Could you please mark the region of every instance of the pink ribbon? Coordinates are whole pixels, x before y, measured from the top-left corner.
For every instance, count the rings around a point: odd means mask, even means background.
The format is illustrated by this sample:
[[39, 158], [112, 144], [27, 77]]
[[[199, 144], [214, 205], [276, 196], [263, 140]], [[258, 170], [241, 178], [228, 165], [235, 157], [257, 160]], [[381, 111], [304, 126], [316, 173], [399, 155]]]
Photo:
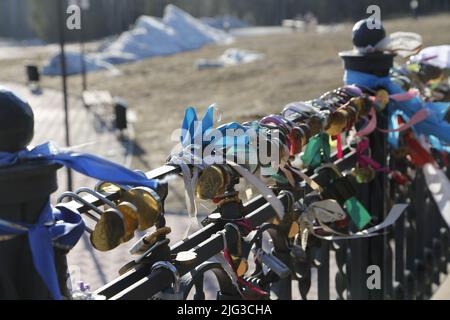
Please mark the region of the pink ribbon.
[[429, 116], [427, 109], [423, 108], [417, 112], [410, 118], [408, 122], [401, 125], [398, 128], [389, 130], [387, 129], [377, 129], [380, 131], [384, 133], [393, 132], [398, 132], [403, 131], [424, 120]]
[[375, 108], [371, 108], [369, 112], [369, 117], [370, 119], [367, 125], [362, 129], [355, 134], [358, 136], [364, 136], [368, 135], [374, 131], [377, 123], [376, 112]]
[[412, 89], [408, 91], [408, 92], [390, 95], [389, 97], [394, 100], [400, 102], [406, 101], [414, 98], [418, 96], [419, 96], [419, 91], [415, 89]]
[[363, 139], [362, 141], [357, 144], [356, 155], [357, 162], [360, 167], [365, 167], [370, 166], [374, 169], [379, 172], [388, 172], [392, 171], [389, 168], [383, 167], [369, 156], [365, 154], [365, 151], [369, 149], [369, 140], [367, 139]]
[[338, 159], [342, 159], [343, 157], [343, 152], [342, 143], [341, 134], [339, 134], [336, 136], [337, 142], [337, 157]]

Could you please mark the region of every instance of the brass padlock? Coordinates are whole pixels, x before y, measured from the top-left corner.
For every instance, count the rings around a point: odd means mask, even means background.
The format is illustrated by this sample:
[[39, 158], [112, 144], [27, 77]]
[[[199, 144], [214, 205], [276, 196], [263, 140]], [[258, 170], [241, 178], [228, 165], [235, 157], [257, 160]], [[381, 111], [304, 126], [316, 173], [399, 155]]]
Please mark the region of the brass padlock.
[[101, 181], [95, 186], [95, 190], [100, 193], [106, 195], [110, 194], [119, 193], [119, 198], [123, 195], [124, 189], [123, 189], [119, 186], [110, 182], [107, 182]]
[[347, 112], [343, 110], [336, 110], [336, 111], [329, 115], [325, 129], [326, 133], [327, 133], [331, 136], [335, 136], [341, 133], [347, 126]]
[[125, 226], [123, 217], [121, 213], [117, 210], [113, 208], [110, 208], [104, 212], [99, 220], [96, 224], [93, 231], [90, 236], [90, 241], [94, 248], [101, 251], [108, 251], [115, 248], [121, 243], [123, 238], [125, 234]]
[[160, 199], [157, 193], [153, 190], [149, 188], [145, 187], [136, 187], [130, 189], [123, 194], [122, 200], [129, 202], [136, 206], [138, 215], [138, 230], [142, 231], [147, 229], [153, 226], [156, 222], [158, 218], [162, 211], [162, 204]]
[[196, 196], [201, 199], [210, 200], [220, 195], [224, 194], [227, 185], [229, 181], [229, 177], [222, 167], [217, 165], [212, 165], [205, 168], [201, 173], [197, 181], [195, 189]]
[[130, 240], [134, 237], [134, 232], [138, 227], [139, 223], [138, 216], [138, 211], [136, 207], [132, 203], [128, 202], [121, 202], [117, 207], [118, 211], [122, 214], [124, 220], [125, 232], [123, 239], [123, 242], [126, 242]]
[[141, 231], [145, 230], [153, 226], [156, 222], [162, 210], [162, 203], [158, 193], [149, 188], [145, 187], [126, 188], [109, 182], [100, 182], [95, 189], [99, 192], [103, 194], [119, 193], [119, 199], [115, 203], [128, 202], [135, 206], [137, 210], [138, 221], [138, 225], [137, 229]]
[[359, 97], [355, 97], [351, 99], [349, 103], [353, 106], [354, 106], [357, 112], [357, 115], [359, 118], [367, 116], [368, 113], [370, 109], [367, 104], [371, 102], [366, 98], [367, 97], [361, 96]]

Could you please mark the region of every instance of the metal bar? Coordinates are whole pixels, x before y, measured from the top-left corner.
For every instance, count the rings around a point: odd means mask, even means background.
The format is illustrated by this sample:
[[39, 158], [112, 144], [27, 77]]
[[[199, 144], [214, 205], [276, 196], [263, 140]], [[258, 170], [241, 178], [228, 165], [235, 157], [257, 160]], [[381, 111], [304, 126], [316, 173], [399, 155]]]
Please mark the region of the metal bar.
[[330, 300], [330, 270], [329, 266], [330, 246], [330, 242], [325, 240], [321, 240], [320, 256], [321, 256], [320, 266], [318, 268], [318, 272], [317, 277], [318, 281], [317, 286], [318, 284], [318, 300]]
[[[150, 264], [128, 272], [111, 283], [95, 291], [112, 299], [136, 299], [145, 297], [149, 298], [158, 292], [169, 286], [173, 281], [172, 276], [169, 272], [158, 270], [149, 275], [151, 268]], [[187, 249], [194, 249], [197, 254], [197, 259], [195, 264], [188, 267], [179, 266], [179, 271], [180, 275], [184, 275], [197, 265], [207, 260], [224, 249], [222, 235], [214, 233], [221, 229], [212, 225], [208, 225], [200, 230], [189, 238], [176, 244], [172, 247], [173, 253]], [[276, 213], [269, 203], [265, 203], [246, 216], [251, 225], [259, 225], [275, 217]], [[344, 170], [353, 166], [355, 159], [355, 153], [352, 151], [346, 154], [343, 158], [336, 161], [335, 163], [339, 170]], [[328, 178], [326, 171], [322, 171], [311, 176], [313, 180], [320, 184], [324, 184]], [[280, 201], [287, 202], [286, 195], [279, 195]], [[248, 206], [256, 205], [260, 200], [256, 200]], [[230, 242], [231, 247], [234, 244]], [[159, 275], [154, 276], [155, 273]]]

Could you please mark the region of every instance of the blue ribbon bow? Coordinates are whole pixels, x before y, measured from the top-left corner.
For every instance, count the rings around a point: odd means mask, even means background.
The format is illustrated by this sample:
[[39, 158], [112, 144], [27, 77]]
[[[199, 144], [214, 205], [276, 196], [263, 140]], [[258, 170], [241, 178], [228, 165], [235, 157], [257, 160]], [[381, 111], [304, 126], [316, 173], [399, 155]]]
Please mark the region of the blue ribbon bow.
[[[11, 222], [0, 219], [0, 235], [13, 235], [28, 234], [29, 242], [34, 265], [52, 295], [54, 299], [62, 299], [58, 283], [54, 262], [52, 241], [60, 245], [70, 248], [74, 246], [81, 236], [84, 230], [84, 222], [79, 214], [62, 205], [52, 208], [49, 201], [42, 210], [37, 222], [33, 225], [29, 224]], [[139, 186], [145, 186], [156, 190], [158, 182], [147, 178], [146, 176], [115, 163], [90, 154], [67, 152], [60, 152], [50, 143], [45, 143], [30, 150], [26, 149], [14, 153], [0, 152], [0, 168], [11, 166], [27, 161], [44, 160], [65, 166], [85, 175], [100, 180], [124, 185]], [[60, 223], [54, 224], [58, 219]]]
[[[236, 122], [232, 122], [224, 124], [214, 129], [213, 130], [214, 122], [214, 106], [209, 106], [204, 116], [200, 122], [197, 117], [196, 110], [192, 107], [188, 107], [185, 112], [185, 116], [182, 123], [182, 133], [180, 138], [182, 146], [185, 147], [191, 145], [197, 145], [201, 144], [203, 148], [212, 143], [216, 146], [236, 146], [236, 144], [248, 144], [249, 138], [244, 136], [244, 142], [236, 143], [235, 139], [239, 139], [236, 137], [231, 137], [226, 135], [228, 130], [241, 130], [244, 134], [247, 128]], [[204, 141], [203, 138], [209, 138], [213, 141]]]
[[[440, 150], [447, 151], [448, 147], [444, 145], [450, 144], [450, 124], [443, 119], [450, 104], [439, 102], [424, 102], [418, 96], [406, 101], [391, 101], [388, 103], [389, 123], [389, 129], [395, 129], [396, 117], [400, 114], [406, 121], [422, 108], [426, 108], [429, 112], [429, 116], [424, 120], [414, 125], [413, 129], [416, 133], [431, 137], [430, 142], [436, 149]], [[366, 73], [350, 70], [345, 70], [344, 77], [344, 83], [349, 85], [354, 84], [370, 88], [370, 89], [383, 88], [387, 90], [389, 94], [396, 94], [405, 92], [402, 88], [393, 82], [389, 76], [383, 77], [378, 77], [374, 75]], [[398, 148], [399, 132], [390, 132], [388, 135], [388, 141], [393, 147]]]

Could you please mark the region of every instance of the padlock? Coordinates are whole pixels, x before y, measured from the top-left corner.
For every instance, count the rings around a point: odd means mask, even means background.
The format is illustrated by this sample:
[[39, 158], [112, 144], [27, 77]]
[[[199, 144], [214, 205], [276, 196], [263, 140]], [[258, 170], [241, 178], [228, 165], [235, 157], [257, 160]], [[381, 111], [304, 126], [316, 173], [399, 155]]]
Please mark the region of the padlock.
[[132, 188], [125, 192], [121, 200], [129, 202], [136, 206], [138, 215], [138, 230], [142, 231], [147, 229], [153, 226], [156, 222], [160, 215], [162, 211], [162, 204], [160, 199], [157, 193], [153, 190], [149, 188], [145, 187], [136, 187]]
[[125, 233], [123, 238], [123, 242], [126, 242], [130, 240], [134, 237], [134, 231], [138, 228], [139, 222], [138, 211], [136, 207], [132, 203], [128, 202], [122, 202], [118, 204], [117, 209], [122, 214], [124, 221]]
[[119, 198], [115, 203], [127, 202], [135, 206], [137, 210], [138, 222], [138, 230], [143, 231], [153, 226], [156, 222], [162, 210], [162, 202], [157, 192], [147, 187], [137, 187], [133, 188], [122, 186], [108, 182], [100, 182], [95, 188], [95, 190], [103, 194], [119, 193]]
[[119, 193], [119, 198], [123, 195], [124, 189], [117, 185], [109, 182], [100, 181], [95, 187], [95, 191], [99, 192], [104, 195]]
[[235, 271], [237, 276], [240, 277], [244, 276], [248, 269], [248, 263], [247, 259], [243, 256], [242, 243], [242, 239], [241, 234], [239, 228], [235, 225], [230, 223], [225, 226], [225, 230], [229, 227], [236, 229], [237, 234], [236, 255], [233, 255], [229, 249], [225, 231], [223, 232], [224, 250], [228, 250], [231, 258], [231, 262]]
[[261, 249], [255, 251], [255, 255], [257, 258], [259, 260], [282, 279], [287, 277], [290, 273], [290, 270], [285, 264], [272, 254], [268, 253]]
[[329, 115], [325, 129], [326, 133], [327, 133], [332, 136], [335, 136], [341, 133], [347, 126], [348, 125], [347, 120], [348, 115], [346, 111], [342, 109], [343, 110], [337, 110]]
[[203, 169], [197, 181], [195, 189], [196, 196], [201, 199], [210, 200], [224, 194], [226, 188], [229, 182], [229, 176], [227, 172], [221, 166], [217, 165], [212, 165]]
[[123, 217], [121, 213], [117, 210], [113, 208], [110, 208], [104, 212], [99, 220], [96, 224], [94, 229], [90, 236], [90, 241], [94, 248], [101, 251], [108, 251], [115, 248], [121, 243], [123, 238], [125, 235], [125, 226]]
[[288, 136], [289, 144], [289, 155], [292, 157], [301, 152], [302, 151], [302, 147], [306, 144], [306, 136], [302, 129], [299, 127], [295, 127], [289, 132]]
[[360, 97], [355, 97], [351, 99], [349, 103], [354, 106], [357, 112], [358, 119], [367, 116], [373, 104], [367, 97], [368, 96], [358, 96]]

